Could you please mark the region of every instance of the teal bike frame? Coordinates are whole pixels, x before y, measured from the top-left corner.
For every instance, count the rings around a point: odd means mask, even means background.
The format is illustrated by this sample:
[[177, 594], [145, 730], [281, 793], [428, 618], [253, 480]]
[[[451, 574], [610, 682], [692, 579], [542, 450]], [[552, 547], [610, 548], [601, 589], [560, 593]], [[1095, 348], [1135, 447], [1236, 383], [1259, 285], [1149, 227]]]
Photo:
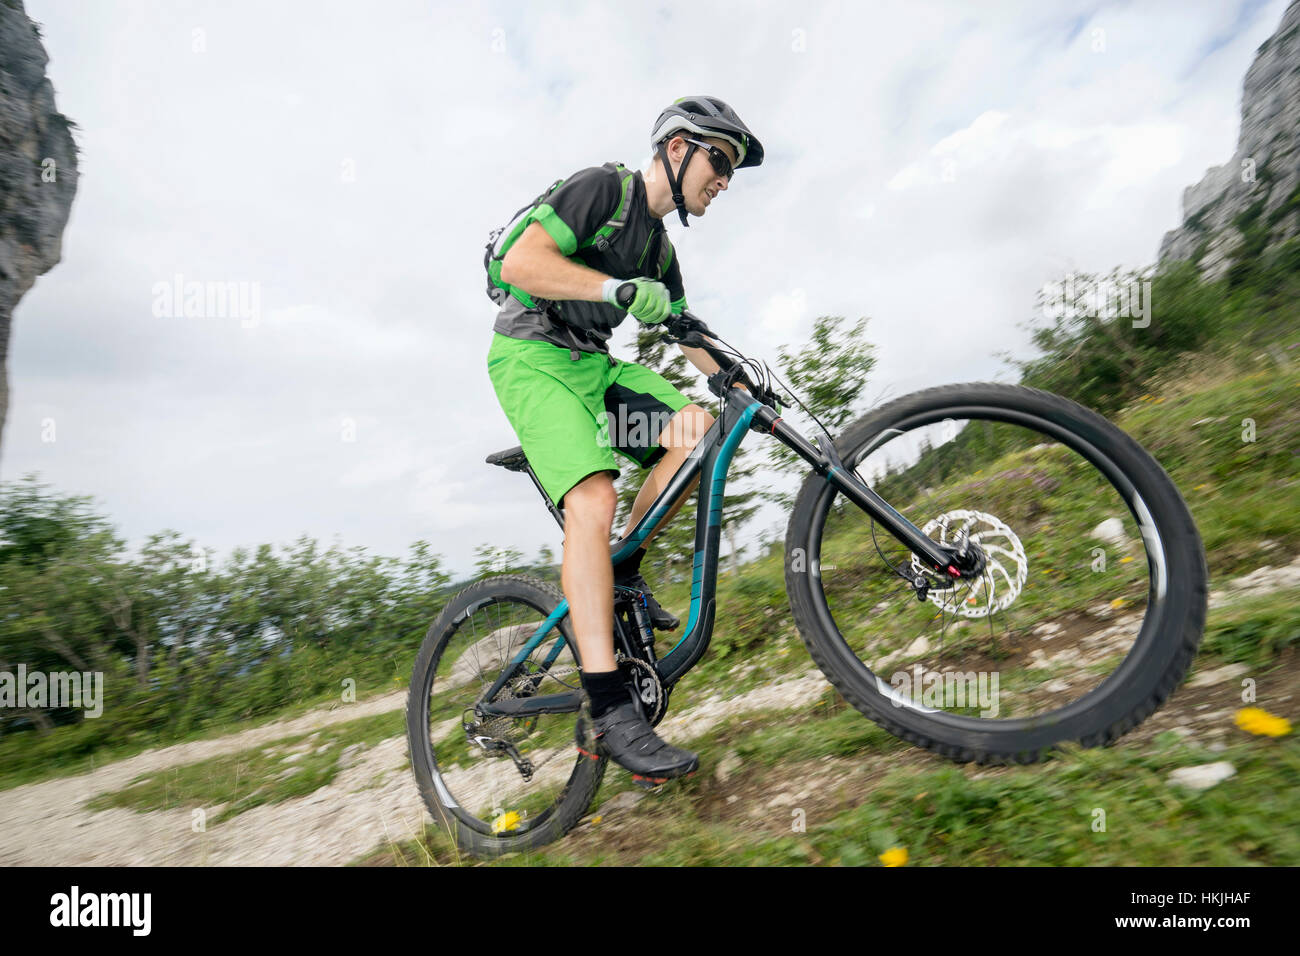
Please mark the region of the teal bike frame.
[[[960, 579], [964, 574], [952, 549], [938, 545], [879, 496], [839, 460], [829, 435], [819, 448], [782, 420], [778, 410], [744, 389], [718, 378], [737, 364], [729, 355], [702, 344], [724, 370], [709, 379], [710, 390], [724, 400], [721, 412], [658, 497], [628, 535], [610, 546], [613, 564], [631, 555], [665, 519], [672, 504], [683, 495], [698, 474], [702, 480], [698, 500], [689, 615], [682, 637], [667, 654], [654, 663], [662, 685], [670, 688], [707, 650], [715, 619], [715, 599], [724, 491], [730, 462], [748, 429], [768, 434], [785, 443], [818, 473], [938, 572]], [[559, 625], [569, 611], [567, 598], [543, 621], [506, 666], [482, 701], [492, 701], [534, 651], [547, 640], [555, 640], [540, 666], [548, 670], [566, 646], [567, 639]], [[480, 714], [519, 717], [535, 714], [577, 712], [581, 707], [581, 695], [575, 691], [478, 704]], [[577, 647], [572, 648], [574, 659], [580, 662]], [[551, 512], [564, 524], [554, 506]]]

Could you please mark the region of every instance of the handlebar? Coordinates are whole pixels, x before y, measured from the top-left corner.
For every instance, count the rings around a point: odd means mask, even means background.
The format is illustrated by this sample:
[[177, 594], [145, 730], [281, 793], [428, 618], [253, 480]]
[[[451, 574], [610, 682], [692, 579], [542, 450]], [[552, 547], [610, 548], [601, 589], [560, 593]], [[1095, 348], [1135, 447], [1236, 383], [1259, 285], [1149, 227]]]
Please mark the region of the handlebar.
[[[719, 366], [720, 371], [709, 377], [709, 389], [720, 397], [724, 397], [733, 384], [743, 384], [754, 397], [780, 411], [781, 406], [774, 391], [756, 385], [737, 367], [741, 364], [731, 355], [721, 351], [704, 337], [714, 335], [703, 321], [685, 309], [682, 313], [671, 315], [662, 322], [666, 341], [688, 347], [700, 348], [710, 355]], [[620, 307], [627, 309], [635, 298], [636, 288], [633, 282], [625, 282], [617, 288], [615, 298]]]

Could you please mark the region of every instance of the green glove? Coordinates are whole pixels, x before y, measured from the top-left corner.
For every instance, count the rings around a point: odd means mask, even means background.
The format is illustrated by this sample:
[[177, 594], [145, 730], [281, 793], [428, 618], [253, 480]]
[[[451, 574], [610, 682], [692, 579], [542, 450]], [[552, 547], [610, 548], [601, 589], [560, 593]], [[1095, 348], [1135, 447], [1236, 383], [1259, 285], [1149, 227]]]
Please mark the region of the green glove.
[[671, 314], [671, 304], [670, 295], [665, 285], [658, 281], [642, 277], [628, 280], [610, 280], [606, 283], [605, 300], [617, 306], [616, 292], [619, 286], [631, 281], [636, 289], [635, 297], [626, 310], [644, 324], [659, 324]]

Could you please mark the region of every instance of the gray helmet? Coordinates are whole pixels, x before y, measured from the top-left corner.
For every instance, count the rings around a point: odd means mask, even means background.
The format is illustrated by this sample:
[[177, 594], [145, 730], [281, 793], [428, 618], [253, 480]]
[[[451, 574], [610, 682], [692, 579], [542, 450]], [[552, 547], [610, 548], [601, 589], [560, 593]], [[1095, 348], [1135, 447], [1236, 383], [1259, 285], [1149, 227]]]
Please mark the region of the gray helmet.
[[763, 146], [728, 104], [718, 98], [706, 96], [690, 96], [679, 99], [661, 113], [652, 130], [651, 143], [658, 152], [666, 172], [676, 206], [683, 226], [689, 226], [680, 184], [693, 153], [698, 147], [690, 143], [677, 175], [675, 179], [666, 155], [665, 140], [675, 133], [688, 131], [700, 136], [722, 139], [730, 143], [736, 151], [737, 159], [735, 169], [760, 166], [763, 159]]
[[661, 113], [655, 124], [651, 137], [652, 145], [657, 147], [665, 138], [676, 132], [687, 130], [702, 136], [724, 139], [732, 144], [738, 157], [736, 169], [761, 165], [763, 158], [763, 146], [728, 104], [718, 98], [706, 96], [690, 96], [679, 99]]

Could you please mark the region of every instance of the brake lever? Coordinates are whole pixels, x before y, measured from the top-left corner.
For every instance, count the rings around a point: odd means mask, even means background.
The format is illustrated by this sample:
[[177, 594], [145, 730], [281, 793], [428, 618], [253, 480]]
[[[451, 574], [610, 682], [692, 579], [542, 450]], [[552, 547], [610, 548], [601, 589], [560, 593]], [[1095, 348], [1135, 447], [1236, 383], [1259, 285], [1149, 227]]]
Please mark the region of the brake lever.
[[665, 339], [670, 343], [700, 348], [706, 345], [703, 336], [709, 334], [709, 330], [705, 323], [687, 312], [670, 316], [664, 323]]
[[687, 347], [702, 348], [707, 344], [702, 334], [695, 330], [690, 330], [681, 337], [677, 337], [669, 333], [665, 335], [665, 340], [672, 344], [679, 344]]

